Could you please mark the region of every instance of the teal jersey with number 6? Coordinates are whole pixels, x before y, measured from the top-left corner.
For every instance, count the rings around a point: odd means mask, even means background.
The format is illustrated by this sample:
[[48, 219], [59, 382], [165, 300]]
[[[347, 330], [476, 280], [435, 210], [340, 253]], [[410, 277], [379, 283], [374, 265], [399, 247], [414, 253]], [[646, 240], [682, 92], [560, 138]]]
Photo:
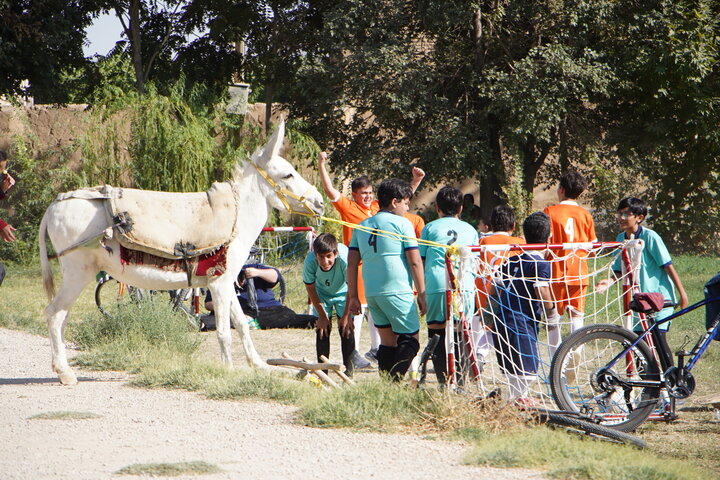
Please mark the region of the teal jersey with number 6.
[[[461, 246], [477, 245], [479, 242], [477, 230], [469, 224], [454, 217], [442, 217], [427, 224], [422, 231], [421, 239], [443, 244]], [[425, 260], [425, 278], [426, 294], [445, 292], [446, 288], [445, 255], [447, 249], [420, 244], [420, 254]], [[474, 290], [474, 276], [472, 270], [472, 262], [467, 262], [466, 269], [463, 276], [464, 280], [462, 290]]]
[[[350, 249], [359, 251], [362, 262], [362, 273], [366, 296], [390, 295], [413, 292], [412, 281], [405, 254], [406, 250], [418, 248], [412, 224], [406, 218], [384, 211], [380, 211], [375, 215], [361, 222], [360, 226], [373, 229], [376, 233], [356, 229], [353, 234], [350, 245]], [[387, 234], [397, 234], [403, 237], [398, 237]]]
[[338, 297], [345, 298], [347, 291], [346, 275], [347, 265], [347, 258], [348, 248], [343, 244], [338, 244], [338, 253], [334, 265], [327, 271], [323, 271], [319, 266], [315, 254], [311, 251], [307, 256], [304, 262], [302, 275], [304, 284], [315, 284], [315, 288], [319, 297], [322, 302], [330, 302]]

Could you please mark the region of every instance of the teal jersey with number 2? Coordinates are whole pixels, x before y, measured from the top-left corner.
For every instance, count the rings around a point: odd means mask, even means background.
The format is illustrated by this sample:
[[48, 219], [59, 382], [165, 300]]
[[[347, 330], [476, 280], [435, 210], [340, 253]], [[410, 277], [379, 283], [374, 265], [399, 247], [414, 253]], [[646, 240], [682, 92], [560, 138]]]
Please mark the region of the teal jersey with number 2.
[[[412, 224], [406, 218], [384, 211], [380, 211], [375, 215], [361, 222], [360, 226], [373, 229], [376, 233], [356, 229], [351, 240], [350, 249], [359, 251], [362, 261], [362, 273], [366, 296], [390, 295], [404, 293], [413, 293], [412, 281], [405, 254], [406, 250], [418, 248]], [[383, 232], [401, 235], [403, 237], [396, 237]]]
[[[477, 230], [469, 224], [454, 217], [442, 217], [427, 224], [422, 231], [421, 239], [443, 244], [462, 246], [477, 245], [479, 242]], [[426, 294], [445, 292], [446, 288], [445, 257], [446, 248], [434, 247], [420, 244], [420, 254], [425, 260], [425, 278]], [[464, 280], [463, 290], [474, 290], [474, 276], [472, 272], [472, 262], [468, 262], [467, 269], [463, 276]]]

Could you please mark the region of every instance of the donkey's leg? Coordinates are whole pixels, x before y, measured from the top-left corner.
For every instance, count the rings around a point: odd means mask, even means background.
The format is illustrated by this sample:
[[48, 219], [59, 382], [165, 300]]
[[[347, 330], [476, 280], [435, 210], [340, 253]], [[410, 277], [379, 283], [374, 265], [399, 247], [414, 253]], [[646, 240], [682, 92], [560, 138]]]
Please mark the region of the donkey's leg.
[[45, 309], [44, 314], [48, 327], [52, 357], [52, 368], [57, 374], [61, 383], [65, 385], [73, 385], [77, 383], [77, 379], [68, 362], [63, 337], [64, 330], [69, 311], [86, 285], [93, 279], [93, 273], [83, 269], [74, 269], [70, 272], [63, 268], [63, 280], [62, 285], [55, 297]]
[[232, 341], [232, 335], [230, 327], [230, 305], [232, 300], [235, 296], [234, 287], [232, 283], [225, 285], [221, 283], [216, 283], [208, 286], [211, 292], [216, 323], [216, 333], [220, 347], [221, 361], [231, 368], [233, 364], [231, 347]]
[[260, 367], [260, 368], [267, 367], [267, 364], [262, 361], [255, 348], [251, 338], [247, 319], [243, 312], [236, 296], [233, 296], [230, 305], [230, 315], [236, 330], [240, 336], [246, 356], [247, 361], [249, 366]]

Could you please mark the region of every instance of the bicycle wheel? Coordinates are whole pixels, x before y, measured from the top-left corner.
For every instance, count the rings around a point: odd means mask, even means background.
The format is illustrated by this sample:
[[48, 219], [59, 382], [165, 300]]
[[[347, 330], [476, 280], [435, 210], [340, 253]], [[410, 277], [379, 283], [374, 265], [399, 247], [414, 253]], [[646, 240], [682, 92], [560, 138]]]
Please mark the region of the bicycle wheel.
[[616, 325], [591, 325], [575, 332], [564, 341], [553, 357], [550, 375], [551, 390], [555, 401], [560, 409], [598, 419], [604, 425], [622, 431], [631, 431], [645, 421], [657, 404], [660, 394], [660, 387], [638, 386], [628, 385], [628, 381], [659, 381], [660, 377], [657, 363], [650, 349], [645, 342], [640, 342], [611, 368], [606, 365], [617, 355], [621, 353], [637, 340], [637, 335]]
[[647, 448], [647, 442], [640, 438], [616, 429], [607, 427], [569, 415], [547, 412], [538, 411], [537, 416], [540, 421], [550, 425], [559, 426], [574, 431], [594, 437], [619, 443], [630, 444], [640, 448]]
[[145, 295], [143, 290], [130, 286], [118, 281], [111, 277], [107, 277], [107, 279], [97, 284], [95, 291], [95, 302], [100, 312], [104, 315], [111, 317], [115, 317], [124, 306], [141, 301]]
[[195, 312], [194, 298], [195, 291], [191, 288], [185, 288], [181, 289], [168, 291], [170, 298], [170, 302], [174, 311], [181, 312], [185, 316], [189, 323], [191, 328], [196, 329], [200, 329], [200, 314]]

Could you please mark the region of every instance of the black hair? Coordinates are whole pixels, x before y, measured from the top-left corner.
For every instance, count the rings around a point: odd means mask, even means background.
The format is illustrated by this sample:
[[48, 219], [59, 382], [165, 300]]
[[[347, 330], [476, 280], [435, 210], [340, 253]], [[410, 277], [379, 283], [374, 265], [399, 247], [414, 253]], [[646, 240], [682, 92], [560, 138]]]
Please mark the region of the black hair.
[[378, 188], [377, 193], [377, 197], [380, 209], [384, 209], [389, 208], [393, 199], [400, 200], [411, 198], [413, 193], [411, 188], [408, 182], [397, 178], [392, 178], [383, 181]]
[[321, 233], [313, 242], [312, 247], [314, 253], [322, 255], [332, 252], [337, 254], [338, 248], [338, 243], [336, 237], [330, 233]]
[[514, 230], [516, 219], [513, 209], [507, 205], [499, 205], [494, 207], [491, 213], [489, 227], [495, 232], [508, 232]]
[[368, 177], [366, 176], [363, 176], [356, 178], [352, 181], [351, 186], [351, 191], [354, 192], [360, 189], [361, 189], [365, 188], [369, 186], [372, 187], [372, 183]]
[[564, 190], [566, 197], [570, 199], [576, 199], [584, 192], [587, 187], [587, 181], [583, 175], [573, 169], [560, 176], [559, 184]]
[[463, 204], [464, 198], [462, 192], [458, 189], [451, 186], [446, 186], [441, 188], [436, 197], [436, 204], [439, 210], [446, 216], [453, 216], [458, 215]]
[[7, 154], [4, 150], [0, 150], [0, 161], [5, 161], [7, 158]]
[[550, 236], [550, 217], [543, 212], [534, 212], [525, 219], [523, 223], [523, 228], [525, 239], [528, 244], [546, 244], [549, 236]]
[[633, 215], [637, 216], [641, 215], [646, 217], [648, 213], [648, 208], [644, 201], [638, 198], [634, 197], [626, 197], [619, 202], [618, 206], [617, 211], [628, 209]]

